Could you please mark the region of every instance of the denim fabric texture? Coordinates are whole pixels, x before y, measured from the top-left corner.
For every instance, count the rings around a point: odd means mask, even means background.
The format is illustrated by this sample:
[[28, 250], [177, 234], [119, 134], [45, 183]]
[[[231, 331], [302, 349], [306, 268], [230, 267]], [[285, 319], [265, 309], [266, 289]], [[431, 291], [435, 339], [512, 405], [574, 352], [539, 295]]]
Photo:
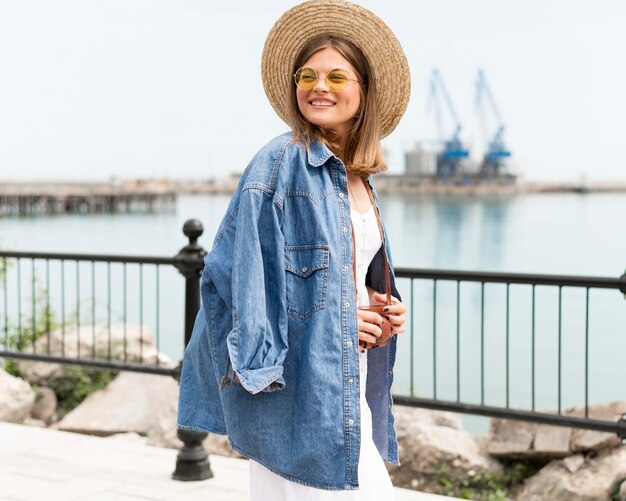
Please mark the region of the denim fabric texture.
[[[358, 464], [360, 441], [358, 335], [346, 167], [324, 144], [314, 143], [307, 147], [287, 133], [269, 142], [255, 156], [246, 169], [217, 232], [211, 252], [206, 256], [201, 285], [202, 304], [183, 360], [177, 426], [228, 435], [233, 448], [288, 479], [317, 488], [341, 490], [358, 488]], [[369, 350], [366, 398], [373, 415], [373, 440], [383, 459], [398, 465], [398, 450], [393, 421], [391, 392], [396, 346], [395, 337], [385, 347]], [[370, 266], [366, 283], [377, 291], [385, 292], [382, 247]], [[400, 298], [392, 278], [392, 295]]]

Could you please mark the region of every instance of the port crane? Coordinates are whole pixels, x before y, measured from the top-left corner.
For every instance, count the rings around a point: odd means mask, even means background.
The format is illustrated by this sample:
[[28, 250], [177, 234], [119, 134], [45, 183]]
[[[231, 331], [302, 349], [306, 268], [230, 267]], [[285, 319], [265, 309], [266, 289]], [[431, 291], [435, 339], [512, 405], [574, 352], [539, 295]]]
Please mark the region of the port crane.
[[[428, 101], [428, 105], [433, 107], [440, 140], [443, 144], [443, 149], [437, 156], [436, 170], [438, 178], [445, 180], [452, 176], [456, 176], [461, 174], [461, 165], [463, 160], [469, 156], [469, 152], [460, 139], [460, 135], [462, 128], [457, 114], [439, 72], [435, 67], [432, 72], [430, 80], [430, 92]], [[454, 131], [451, 136], [447, 136], [444, 130], [442, 111], [444, 105], [455, 126]]]
[[[480, 116], [483, 131], [483, 135], [486, 139], [486, 150], [480, 168], [480, 175], [484, 178], [491, 178], [505, 175], [504, 168], [505, 161], [512, 155], [505, 145], [503, 136], [505, 129], [499, 111], [492, 93], [488, 85], [483, 71], [479, 69], [476, 84], [476, 109]], [[489, 124], [495, 122], [495, 132], [489, 131]]]

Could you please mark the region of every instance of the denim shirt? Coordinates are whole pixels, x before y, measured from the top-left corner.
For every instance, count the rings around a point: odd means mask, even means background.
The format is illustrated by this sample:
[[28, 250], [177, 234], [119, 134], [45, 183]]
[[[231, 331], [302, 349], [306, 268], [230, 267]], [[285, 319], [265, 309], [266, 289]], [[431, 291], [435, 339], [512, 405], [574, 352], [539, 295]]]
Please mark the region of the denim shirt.
[[[272, 140], [257, 153], [245, 171], [215, 237], [212, 251], [206, 256], [201, 285], [202, 306], [198, 314], [191, 339], [184, 353], [177, 426], [227, 435], [234, 449], [287, 479], [316, 488], [342, 490], [359, 488], [358, 465], [360, 442], [358, 333], [354, 278], [352, 269], [353, 251], [345, 165], [323, 144], [315, 142], [308, 148], [289, 133]], [[398, 465], [398, 447], [393, 423], [391, 392], [396, 346], [395, 337], [386, 346], [369, 350], [366, 398], [372, 412], [374, 442], [383, 459]], [[384, 293], [385, 283], [381, 248], [371, 265], [365, 282], [374, 289]], [[392, 276], [392, 294], [399, 296]]]

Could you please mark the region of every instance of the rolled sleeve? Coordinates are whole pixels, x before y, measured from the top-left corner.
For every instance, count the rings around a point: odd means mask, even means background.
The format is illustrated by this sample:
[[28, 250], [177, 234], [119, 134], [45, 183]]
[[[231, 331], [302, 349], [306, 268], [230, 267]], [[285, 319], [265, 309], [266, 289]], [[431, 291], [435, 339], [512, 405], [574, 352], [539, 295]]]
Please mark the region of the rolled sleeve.
[[242, 191], [238, 212], [233, 250], [232, 285], [232, 313], [233, 327], [227, 337], [227, 346], [232, 367], [243, 388], [252, 394], [280, 390], [286, 385], [283, 376], [283, 364], [288, 350], [284, 245], [284, 238], [281, 228], [282, 212], [269, 192], [258, 188], [247, 188]]

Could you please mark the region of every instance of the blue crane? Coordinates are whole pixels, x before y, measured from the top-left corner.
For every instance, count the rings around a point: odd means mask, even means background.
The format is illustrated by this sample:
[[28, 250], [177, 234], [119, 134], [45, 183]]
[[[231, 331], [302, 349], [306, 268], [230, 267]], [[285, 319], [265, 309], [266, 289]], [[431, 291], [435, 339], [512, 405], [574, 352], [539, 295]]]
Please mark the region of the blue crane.
[[[480, 115], [483, 131], [483, 135], [486, 139], [486, 149], [480, 169], [480, 173], [483, 177], [488, 178], [496, 177], [505, 174], [504, 169], [505, 160], [511, 156], [511, 152], [506, 148], [503, 137], [505, 129], [499, 111], [492, 93], [488, 85], [483, 71], [479, 69], [476, 84], [476, 109]], [[490, 121], [495, 121], [495, 133], [489, 130]]]
[[[437, 176], [441, 179], [447, 179], [448, 177], [457, 175], [461, 173], [461, 161], [469, 156], [469, 152], [464, 146], [460, 138], [462, 127], [454, 107], [438, 70], [435, 68], [432, 72], [430, 80], [430, 91], [428, 104], [433, 106], [437, 125], [439, 138], [443, 143], [444, 147], [437, 157]], [[442, 108], [444, 104], [455, 126], [454, 131], [451, 136], [447, 135], [444, 129], [442, 113]]]

